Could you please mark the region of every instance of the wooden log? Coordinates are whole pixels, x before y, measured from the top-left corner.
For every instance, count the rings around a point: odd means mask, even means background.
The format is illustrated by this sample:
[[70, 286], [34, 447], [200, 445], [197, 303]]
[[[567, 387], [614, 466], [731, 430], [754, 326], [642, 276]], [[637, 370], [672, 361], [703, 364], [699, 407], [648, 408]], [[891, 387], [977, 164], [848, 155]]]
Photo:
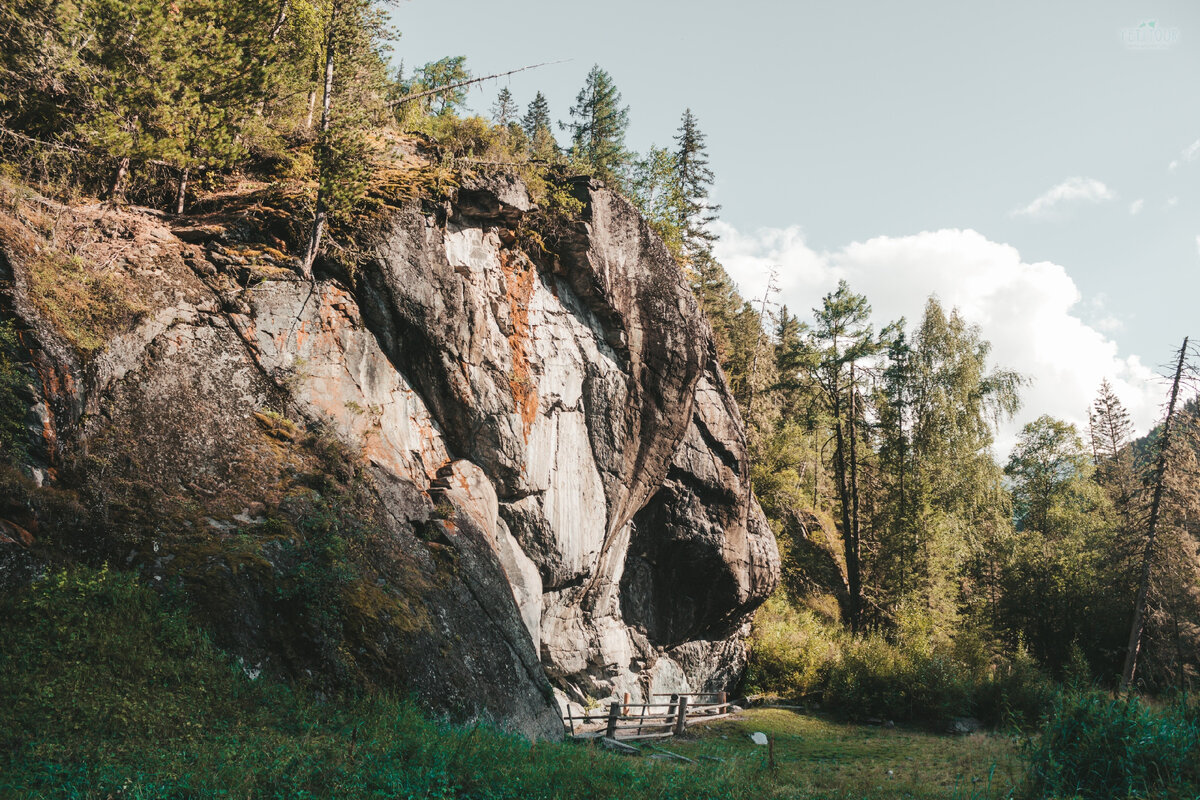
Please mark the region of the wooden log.
[[620, 709], [619, 703], [615, 702], [611, 702], [607, 726], [607, 731], [606, 736], [610, 738], [614, 738]]
[[600, 739], [601, 745], [607, 749], [620, 753], [630, 755], [640, 755], [641, 751], [634, 747], [619, 741], [611, 737], [607, 736]]
[[686, 695], [679, 696], [679, 705], [677, 718], [675, 726], [675, 735], [683, 735], [686, 725], [686, 719], [688, 700]]
[[651, 745], [651, 749], [664, 756], [670, 758], [683, 761], [692, 764], [698, 763], [692, 759], [662, 748]]
[[655, 739], [671, 738], [675, 734], [671, 731], [659, 733], [636, 734], [625, 736], [621, 736], [617, 741], [629, 741]]

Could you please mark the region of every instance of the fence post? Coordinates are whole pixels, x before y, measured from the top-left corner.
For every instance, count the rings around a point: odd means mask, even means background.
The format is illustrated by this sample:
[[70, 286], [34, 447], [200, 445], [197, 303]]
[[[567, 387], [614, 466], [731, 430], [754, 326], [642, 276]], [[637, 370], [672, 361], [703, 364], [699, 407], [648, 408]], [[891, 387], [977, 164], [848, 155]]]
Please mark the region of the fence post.
[[631, 700], [631, 695], [628, 691], [623, 694], [623, 701], [622, 714], [627, 715], [629, 714], [629, 707]]
[[617, 723], [620, 711], [620, 704], [615, 701], [610, 704], [609, 716], [607, 724], [606, 737], [616, 739], [616, 733]]
[[686, 725], [686, 714], [688, 702], [688, 695], [680, 695], [678, 705], [678, 713], [675, 725], [674, 733], [681, 736], [684, 732]]
[[676, 714], [679, 694], [670, 694], [670, 704], [666, 716], [669, 721], [673, 720]]
[[722, 691], [717, 693], [718, 706], [717, 713], [725, 713], [728, 711], [727, 704], [727, 692]]

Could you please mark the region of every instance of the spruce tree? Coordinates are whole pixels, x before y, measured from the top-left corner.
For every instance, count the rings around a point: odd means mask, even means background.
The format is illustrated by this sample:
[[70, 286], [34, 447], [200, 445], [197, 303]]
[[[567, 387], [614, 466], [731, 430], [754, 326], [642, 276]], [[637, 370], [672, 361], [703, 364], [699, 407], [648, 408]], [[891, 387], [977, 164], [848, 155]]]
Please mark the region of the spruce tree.
[[520, 123], [529, 144], [529, 156], [536, 160], [551, 160], [557, 152], [557, 144], [553, 135], [548, 102], [540, 90], [527, 107], [526, 113], [521, 119]]
[[716, 239], [709, 226], [715, 219], [719, 206], [709, 203], [709, 193], [714, 177], [709, 165], [704, 135], [699, 129], [697, 121], [689, 107], [683, 114], [680, 127], [674, 138], [677, 145], [675, 156], [677, 205], [675, 223], [680, 233], [682, 253], [686, 264], [696, 264], [711, 256], [712, 246]]
[[497, 126], [505, 127], [517, 121], [518, 107], [509, 89], [505, 87], [499, 91], [496, 100], [491, 109], [491, 119]]
[[570, 108], [571, 123], [563, 126], [571, 132], [572, 155], [576, 160], [589, 167], [597, 177], [623, 188], [630, 157], [624, 146], [624, 138], [629, 122], [629, 108], [621, 105], [621, 96], [609, 74], [595, 64], [588, 74], [583, 87], [577, 96], [575, 105]]

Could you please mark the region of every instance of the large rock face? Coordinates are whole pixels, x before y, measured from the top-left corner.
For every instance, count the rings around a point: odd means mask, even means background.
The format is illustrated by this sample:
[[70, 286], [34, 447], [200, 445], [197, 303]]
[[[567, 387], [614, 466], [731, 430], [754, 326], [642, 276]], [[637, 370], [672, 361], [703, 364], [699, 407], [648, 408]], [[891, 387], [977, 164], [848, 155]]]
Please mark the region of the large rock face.
[[[208, 515], [183, 522], [187, 535], [137, 528], [129, 559], [159, 580], [176, 576], [199, 595], [218, 581], [233, 598], [210, 613], [226, 644], [245, 658], [295, 672], [320, 667], [295, 637], [319, 639], [308, 622], [298, 635], [279, 620], [290, 619], [260, 584], [286, 576], [307, 556], [294, 542], [315, 540], [305, 523], [327, 486], [295, 491], [315, 457], [297, 446], [293, 420], [347, 446], [362, 474], [355, 506], [371, 526], [354, 550], [358, 573], [338, 633], [350, 660], [376, 683], [414, 690], [454, 717], [486, 715], [533, 736], [561, 736], [557, 704], [616, 695], [728, 688], [744, 667], [743, 636], [751, 613], [779, 580], [775, 541], [748, 489], [743, 428], [716, 359], [708, 328], [669, 253], [624, 199], [596, 185], [578, 184], [583, 218], [554, 230], [549, 251], [521, 246], [531, 206], [523, 185], [508, 178], [468, 183], [453, 204], [395, 209], [351, 280], [302, 283], [284, 271], [245, 270], [246, 257], [221, 244], [185, 245], [154, 219], [141, 219], [141, 235], [154, 242], [157, 286], [139, 323], [84, 363], [39, 306], [22, 249], [10, 235], [4, 242], [7, 304], [24, 326], [36, 410], [37, 476], [49, 483], [64, 464], [80, 485], [103, 485], [95, 460], [170, 497], [202, 498]], [[254, 570], [229, 565], [230, 532], [277, 528], [294, 521], [300, 533], [254, 546]], [[171, 563], [204, 563], [203, 580]], [[227, 244], [241, 235], [227, 229], [218, 235]]]

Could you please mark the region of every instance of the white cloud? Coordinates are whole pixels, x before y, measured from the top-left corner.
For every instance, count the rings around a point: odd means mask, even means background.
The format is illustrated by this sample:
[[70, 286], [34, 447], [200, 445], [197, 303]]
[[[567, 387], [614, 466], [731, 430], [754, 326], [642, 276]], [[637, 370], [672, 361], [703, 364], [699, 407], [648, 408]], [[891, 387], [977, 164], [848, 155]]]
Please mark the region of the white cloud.
[[1140, 213], [1144, 206], [1144, 198], [1138, 198], [1129, 205], [1129, 213], [1132, 215], [1136, 215]]
[[1168, 165], [1168, 171], [1174, 171], [1180, 166], [1185, 163], [1191, 163], [1200, 157], [1200, 139], [1197, 139], [1183, 150], [1178, 158], [1171, 161]]
[[1177, 206], [1179, 202], [1179, 198], [1176, 196], [1168, 197], [1165, 203], [1165, 207], [1169, 209]]
[[[992, 343], [992, 363], [1019, 371], [1033, 381], [1022, 393], [1024, 405], [1016, 420], [1003, 426], [997, 444], [998, 453], [1006, 456], [1023, 424], [1045, 413], [1074, 423], [1084, 431], [1087, 412], [1102, 378], [1110, 380], [1143, 433], [1154, 423], [1161, 392], [1152, 372], [1135, 356], [1123, 356], [1103, 329], [1119, 323], [1088, 311], [1075, 284], [1064, 268], [1051, 262], [1024, 263], [1015, 247], [991, 241], [974, 230], [942, 230], [901, 237], [878, 237], [828, 253], [810, 250], [799, 227], [762, 230], [746, 235], [721, 222], [715, 229], [722, 236], [715, 252], [747, 298], [761, 296], [771, 266], [779, 267], [780, 301], [805, 320], [841, 277], [871, 301], [877, 326], [904, 315], [911, 326], [918, 321], [928, 297], [935, 293], [946, 308], [955, 307]], [[1087, 324], [1080, 314], [1100, 317], [1096, 323]]]
[[1099, 180], [1081, 177], [1071, 177], [1052, 187], [1025, 206], [1016, 208], [1010, 214], [1014, 216], [1047, 217], [1061, 204], [1079, 201], [1095, 203], [1116, 199], [1116, 193]]

